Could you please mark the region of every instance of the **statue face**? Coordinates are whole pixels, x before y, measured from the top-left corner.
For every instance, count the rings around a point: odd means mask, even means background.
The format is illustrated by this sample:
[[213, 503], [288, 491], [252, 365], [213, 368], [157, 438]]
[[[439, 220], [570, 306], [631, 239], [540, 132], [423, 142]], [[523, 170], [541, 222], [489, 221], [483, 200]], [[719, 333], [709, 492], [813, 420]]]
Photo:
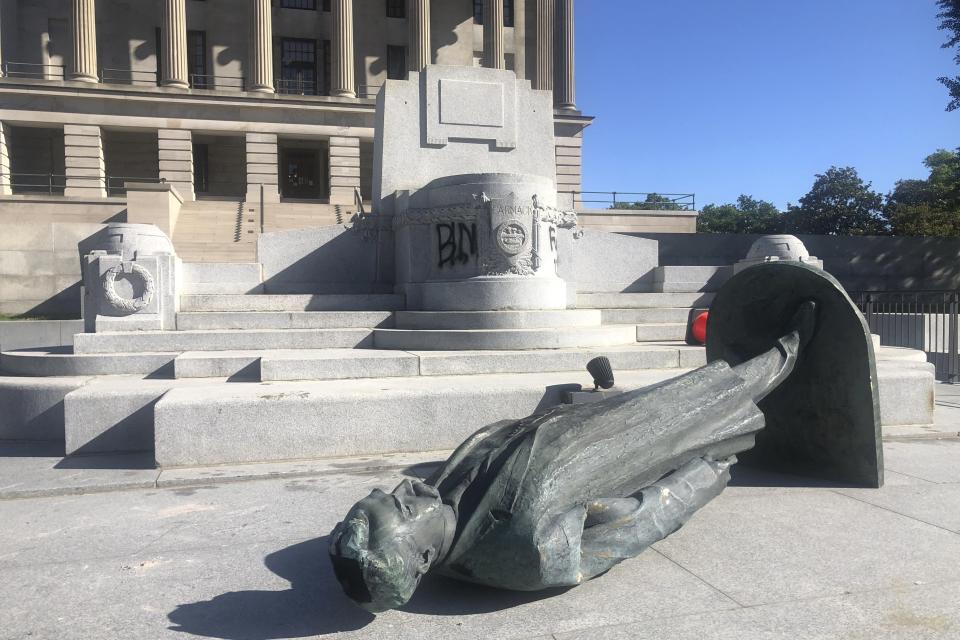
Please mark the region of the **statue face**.
[[353, 507], [343, 522], [338, 525], [331, 536], [330, 552], [335, 572], [347, 595], [365, 609], [376, 612], [399, 607], [409, 601], [420, 581], [436, 558], [443, 539], [444, 523], [439, 497], [434, 488], [407, 480], [389, 494], [376, 490]]

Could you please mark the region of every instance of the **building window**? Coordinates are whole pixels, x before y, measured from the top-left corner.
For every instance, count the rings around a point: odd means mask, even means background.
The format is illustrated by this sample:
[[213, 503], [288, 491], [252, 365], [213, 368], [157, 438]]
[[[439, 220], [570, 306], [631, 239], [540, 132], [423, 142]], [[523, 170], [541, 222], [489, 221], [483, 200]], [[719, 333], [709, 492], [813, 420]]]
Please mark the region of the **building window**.
[[277, 88], [278, 92], [283, 94], [316, 95], [317, 91], [317, 68], [316, 41], [307, 39], [283, 38], [281, 42], [281, 72]]
[[316, 10], [316, 0], [280, 0], [280, 4], [281, 8], [285, 8], [307, 10]]
[[388, 45], [387, 50], [387, 65], [388, 79], [399, 80], [403, 80], [407, 78], [408, 72], [406, 56], [406, 47], [402, 46]]
[[187, 51], [189, 79], [191, 87], [202, 89], [211, 88], [210, 78], [207, 74], [207, 65], [205, 31], [187, 31]]
[[323, 0], [322, 5], [322, 10], [325, 12], [331, 12], [331, 0]]
[[387, 4], [386, 9], [386, 16], [392, 18], [406, 18], [406, 0], [386, 0]]
[[[504, 22], [504, 27], [514, 27], [514, 0], [503, 0]], [[483, 10], [484, 0], [474, 0], [473, 6], [474, 8], [474, 23], [483, 25]]]

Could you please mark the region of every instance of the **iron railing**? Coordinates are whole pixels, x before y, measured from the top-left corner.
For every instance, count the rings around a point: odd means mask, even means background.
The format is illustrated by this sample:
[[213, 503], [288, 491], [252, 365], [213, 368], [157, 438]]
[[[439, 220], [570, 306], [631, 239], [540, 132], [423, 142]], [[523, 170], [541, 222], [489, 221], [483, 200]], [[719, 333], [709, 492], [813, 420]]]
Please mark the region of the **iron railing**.
[[93, 176], [68, 176], [63, 174], [49, 173], [9, 173], [11, 190], [15, 194], [34, 194], [63, 195], [69, 181], [71, 190], [78, 189], [92, 190], [99, 192], [106, 191], [108, 196], [120, 196], [125, 194], [128, 182], [164, 183], [164, 179], [153, 177], [110, 176], [103, 177]]
[[927, 360], [935, 365], [938, 379], [956, 383], [960, 374], [960, 352], [958, 348], [958, 316], [960, 312], [960, 291], [915, 291], [909, 292], [877, 291], [873, 292], [857, 292], [850, 295], [865, 317], [871, 332], [880, 336], [881, 344], [923, 350], [927, 355]]
[[3, 76], [13, 78], [27, 78], [47, 80], [65, 80], [65, 65], [29, 63], [10, 61], [3, 62]]
[[318, 87], [317, 82], [311, 80], [293, 79], [277, 79], [275, 82], [275, 89], [278, 94], [291, 95], [317, 95], [317, 91]]
[[16, 194], [23, 193], [44, 193], [48, 195], [62, 195], [66, 185], [66, 176], [50, 173], [9, 173], [11, 190]]
[[696, 205], [695, 194], [684, 194], [649, 192], [591, 191], [567, 191], [562, 193], [567, 194], [572, 198], [575, 208], [618, 209], [624, 210], [695, 211]]
[[157, 70], [140, 70], [113, 68], [100, 68], [100, 82], [110, 84], [147, 85], [155, 86], [159, 84], [159, 76]]
[[190, 85], [193, 89], [216, 90], [231, 90], [242, 91], [245, 87], [245, 76], [230, 76], [210, 74], [190, 74]]
[[383, 85], [359, 85], [357, 89], [357, 97], [363, 99], [375, 99], [380, 90]]

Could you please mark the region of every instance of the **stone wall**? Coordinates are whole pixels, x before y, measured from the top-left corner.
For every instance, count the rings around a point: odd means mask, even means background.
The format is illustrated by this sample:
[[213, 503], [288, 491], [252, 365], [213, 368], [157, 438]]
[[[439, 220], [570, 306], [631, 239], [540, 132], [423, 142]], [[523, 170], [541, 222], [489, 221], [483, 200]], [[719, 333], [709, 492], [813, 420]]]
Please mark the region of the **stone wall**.
[[80, 267], [77, 243], [102, 228], [100, 224], [49, 223], [44, 224], [4, 224], [0, 239], [0, 314], [9, 315], [24, 314], [57, 318], [80, 316]]
[[[838, 279], [849, 291], [882, 290], [960, 289], [960, 238], [858, 237], [799, 235], [809, 252], [824, 261], [824, 268]], [[658, 240], [660, 265], [730, 265], [746, 256], [751, 244], [760, 236], [727, 234], [675, 234], [643, 233], [633, 235]]]

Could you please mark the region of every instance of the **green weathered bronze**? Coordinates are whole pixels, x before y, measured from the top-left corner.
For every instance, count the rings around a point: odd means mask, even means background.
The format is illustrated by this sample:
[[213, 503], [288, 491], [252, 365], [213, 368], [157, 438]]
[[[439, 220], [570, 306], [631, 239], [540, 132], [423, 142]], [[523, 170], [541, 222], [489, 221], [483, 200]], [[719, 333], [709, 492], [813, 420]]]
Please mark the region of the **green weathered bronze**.
[[[405, 480], [390, 494], [377, 490], [356, 504], [331, 535], [330, 553], [335, 573], [347, 594], [365, 609], [379, 611], [402, 606], [412, 596], [422, 576], [431, 570], [463, 580], [506, 589], [530, 591], [578, 584], [604, 572], [680, 528], [695, 512], [725, 489], [736, 455], [752, 448], [765, 426], [763, 406], [776, 420], [774, 437], [763, 453], [783, 457], [787, 446], [800, 447], [799, 468], [825, 458], [821, 448], [836, 440], [848, 454], [856, 445], [876, 450], [876, 442], [862, 442], [859, 435], [876, 422], [876, 404], [867, 403], [835, 420], [823, 414], [850, 403], [837, 403], [832, 388], [845, 387], [874, 391], [869, 333], [852, 331], [859, 314], [830, 277], [818, 270], [769, 263], [740, 272], [717, 296], [718, 319], [711, 318], [712, 361], [707, 366], [660, 384], [593, 403], [556, 407], [524, 419], [494, 424], [475, 433], [425, 482]], [[831, 349], [865, 359], [865, 366], [832, 369], [814, 362], [823, 357], [835, 364], [841, 354], [825, 354]], [[826, 437], [801, 422], [802, 415], [825, 420], [823, 428], [858, 435]], [[801, 419], [788, 420], [772, 400], [777, 390]], [[789, 398], [799, 360], [802, 376], [797, 378], [805, 406]], [[831, 333], [842, 329], [844, 342], [840, 345]], [[751, 319], [733, 312], [742, 305]], [[863, 380], [842, 379], [843, 375], [866, 376]], [[797, 428], [796, 438], [782, 431]], [[874, 455], [855, 451], [867, 461]]]

